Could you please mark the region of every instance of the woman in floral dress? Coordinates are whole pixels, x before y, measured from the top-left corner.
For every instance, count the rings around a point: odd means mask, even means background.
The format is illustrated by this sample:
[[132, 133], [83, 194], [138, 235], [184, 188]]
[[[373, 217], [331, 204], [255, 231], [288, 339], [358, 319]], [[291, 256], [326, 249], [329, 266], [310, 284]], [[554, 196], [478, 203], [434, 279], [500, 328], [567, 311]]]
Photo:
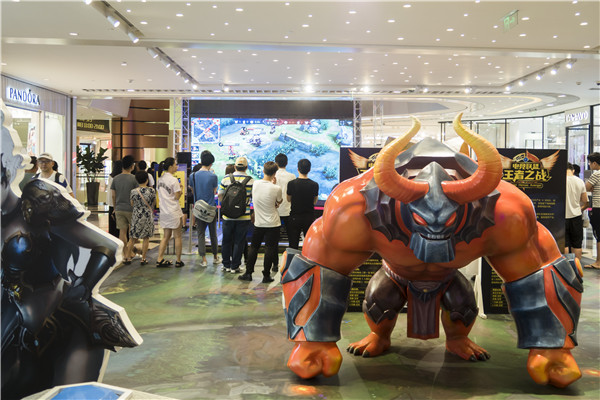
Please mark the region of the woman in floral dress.
[[131, 190], [130, 199], [133, 209], [130, 234], [135, 243], [139, 239], [143, 239], [142, 250], [142, 256], [141, 265], [147, 265], [146, 255], [149, 244], [149, 240], [154, 234], [154, 223], [153, 212], [156, 199], [156, 192], [152, 187], [148, 187], [148, 173], [142, 169], [135, 174], [135, 178], [139, 184], [138, 188]]

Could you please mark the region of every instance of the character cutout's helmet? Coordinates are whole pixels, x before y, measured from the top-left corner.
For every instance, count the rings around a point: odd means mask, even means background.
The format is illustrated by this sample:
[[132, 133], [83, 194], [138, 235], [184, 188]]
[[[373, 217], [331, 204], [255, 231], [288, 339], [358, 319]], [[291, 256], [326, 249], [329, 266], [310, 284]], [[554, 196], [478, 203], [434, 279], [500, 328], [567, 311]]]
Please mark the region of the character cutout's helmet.
[[[380, 192], [378, 206], [387, 201], [381, 198], [389, 197], [392, 213], [399, 211], [402, 222], [411, 233], [409, 245], [417, 258], [425, 262], [443, 263], [454, 260], [454, 249], [457, 242], [463, 240], [467, 242], [481, 235], [482, 231], [493, 224], [493, 210], [498, 194], [495, 190], [502, 178], [502, 166], [500, 157], [496, 149], [485, 139], [464, 127], [460, 121], [461, 113], [454, 119], [454, 128], [460, 137], [473, 148], [478, 160], [478, 165], [465, 155], [455, 152], [445, 145], [432, 139], [424, 139], [407, 151], [401, 152], [420, 128], [420, 122], [414, 117], [412, 127], [405, 135], [397, 139], [387, 146], [379, 153], [374, 168], [374, 182]], [[393, 237], [407, 242], [409, 238], [398, 228]]]

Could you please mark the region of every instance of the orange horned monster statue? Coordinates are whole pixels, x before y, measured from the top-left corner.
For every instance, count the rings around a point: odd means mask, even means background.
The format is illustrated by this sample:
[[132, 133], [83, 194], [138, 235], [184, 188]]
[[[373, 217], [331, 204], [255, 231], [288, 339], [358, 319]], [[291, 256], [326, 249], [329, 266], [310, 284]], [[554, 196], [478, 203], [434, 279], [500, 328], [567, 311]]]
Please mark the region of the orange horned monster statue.
[[336, 343], [340, 338], [340, 327], [351, 285], [348, 275], [376, 252], [383, 258], [383, 266], [372, 278], [366, 290], [363, 311], [371, 332], [363, 339], [348, 346], [348, 352], [367, 357], [380, 355], [390, 347], [390, 338], [400, 310], [407, 304], [407, 336], [424, 339], [439, 337], [439, 319], [446, 334], [446, 350], [466, 360], [484, 361], [490, 358], [488, 352], [468, 338], [478, 312], [472, 286], [458, 270], [477, 258], [486, 257], [504, 282], [503, 287], [518, 333], [518, 347], [529, 349], [527, 370], [535, 382], [564, 388], [582, 376], [570, 350], [577, 344], [576, 333], [583, 287], [581, 265], [574, 259], [562, 256], [552, 235], [537, 221], [532, 203], [527, 196], [514, 186], [502, 180], [502, 163], [499, 153], [490, 143], [464, 126], [460, 114], [454, 119], [454, 129], [475, 152], [478, 162], [434, 140], [426, 138], [407, 150], [402, 151], [420, 128], [420, 122], [414, 118], [410, 130], [384, 148], [378, 156], [373, 168], [358, 176], [340, 183], [325, 204], [323, 216], [314, 222], [305, 239], [302, 252], [287, 249], [282, 279], [285, 311], [289, 339], [295, 343], [287, 366], [301, 378], [336, 375], [343, 359]]

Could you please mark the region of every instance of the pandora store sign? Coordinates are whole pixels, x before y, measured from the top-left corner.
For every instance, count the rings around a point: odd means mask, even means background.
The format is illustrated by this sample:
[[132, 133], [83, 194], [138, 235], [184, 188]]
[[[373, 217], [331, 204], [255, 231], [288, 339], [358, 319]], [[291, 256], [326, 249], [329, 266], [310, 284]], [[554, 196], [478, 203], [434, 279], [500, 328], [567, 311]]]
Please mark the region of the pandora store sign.
[[40, 99], [39, 95], [31, 91], [31, 89], [26, 89], [20, 90], [10, 86], [6, 86], [6, 98], [15, 102], [26, 104], [32, 106], [40, 106]]

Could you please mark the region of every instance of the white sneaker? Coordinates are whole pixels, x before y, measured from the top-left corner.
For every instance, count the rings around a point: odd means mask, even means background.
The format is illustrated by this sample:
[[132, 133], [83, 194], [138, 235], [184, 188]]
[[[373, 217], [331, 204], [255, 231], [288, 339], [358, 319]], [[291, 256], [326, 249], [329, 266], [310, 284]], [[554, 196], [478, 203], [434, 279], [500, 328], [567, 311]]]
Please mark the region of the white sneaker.
[[237, 274], [242, 272], [240, 268], [235, 268], [237, 269], [231, 269], [229, 272], [233, 274]]
[[230, 272], [231, 270], [231, 269], [224, 266], [223, 267], [222, 265], [221, 270], [225, 272]]
[[213, 260], [213, 264], [217, 265], [221, 263], [222, 261], [222, 259], [221, 258], [217, 256], [217, 258], [216, 256]]
[[208, 264], [206, 260], [205, 260], [201, 262], [201, 266], [203, 267], [207, 267]]

